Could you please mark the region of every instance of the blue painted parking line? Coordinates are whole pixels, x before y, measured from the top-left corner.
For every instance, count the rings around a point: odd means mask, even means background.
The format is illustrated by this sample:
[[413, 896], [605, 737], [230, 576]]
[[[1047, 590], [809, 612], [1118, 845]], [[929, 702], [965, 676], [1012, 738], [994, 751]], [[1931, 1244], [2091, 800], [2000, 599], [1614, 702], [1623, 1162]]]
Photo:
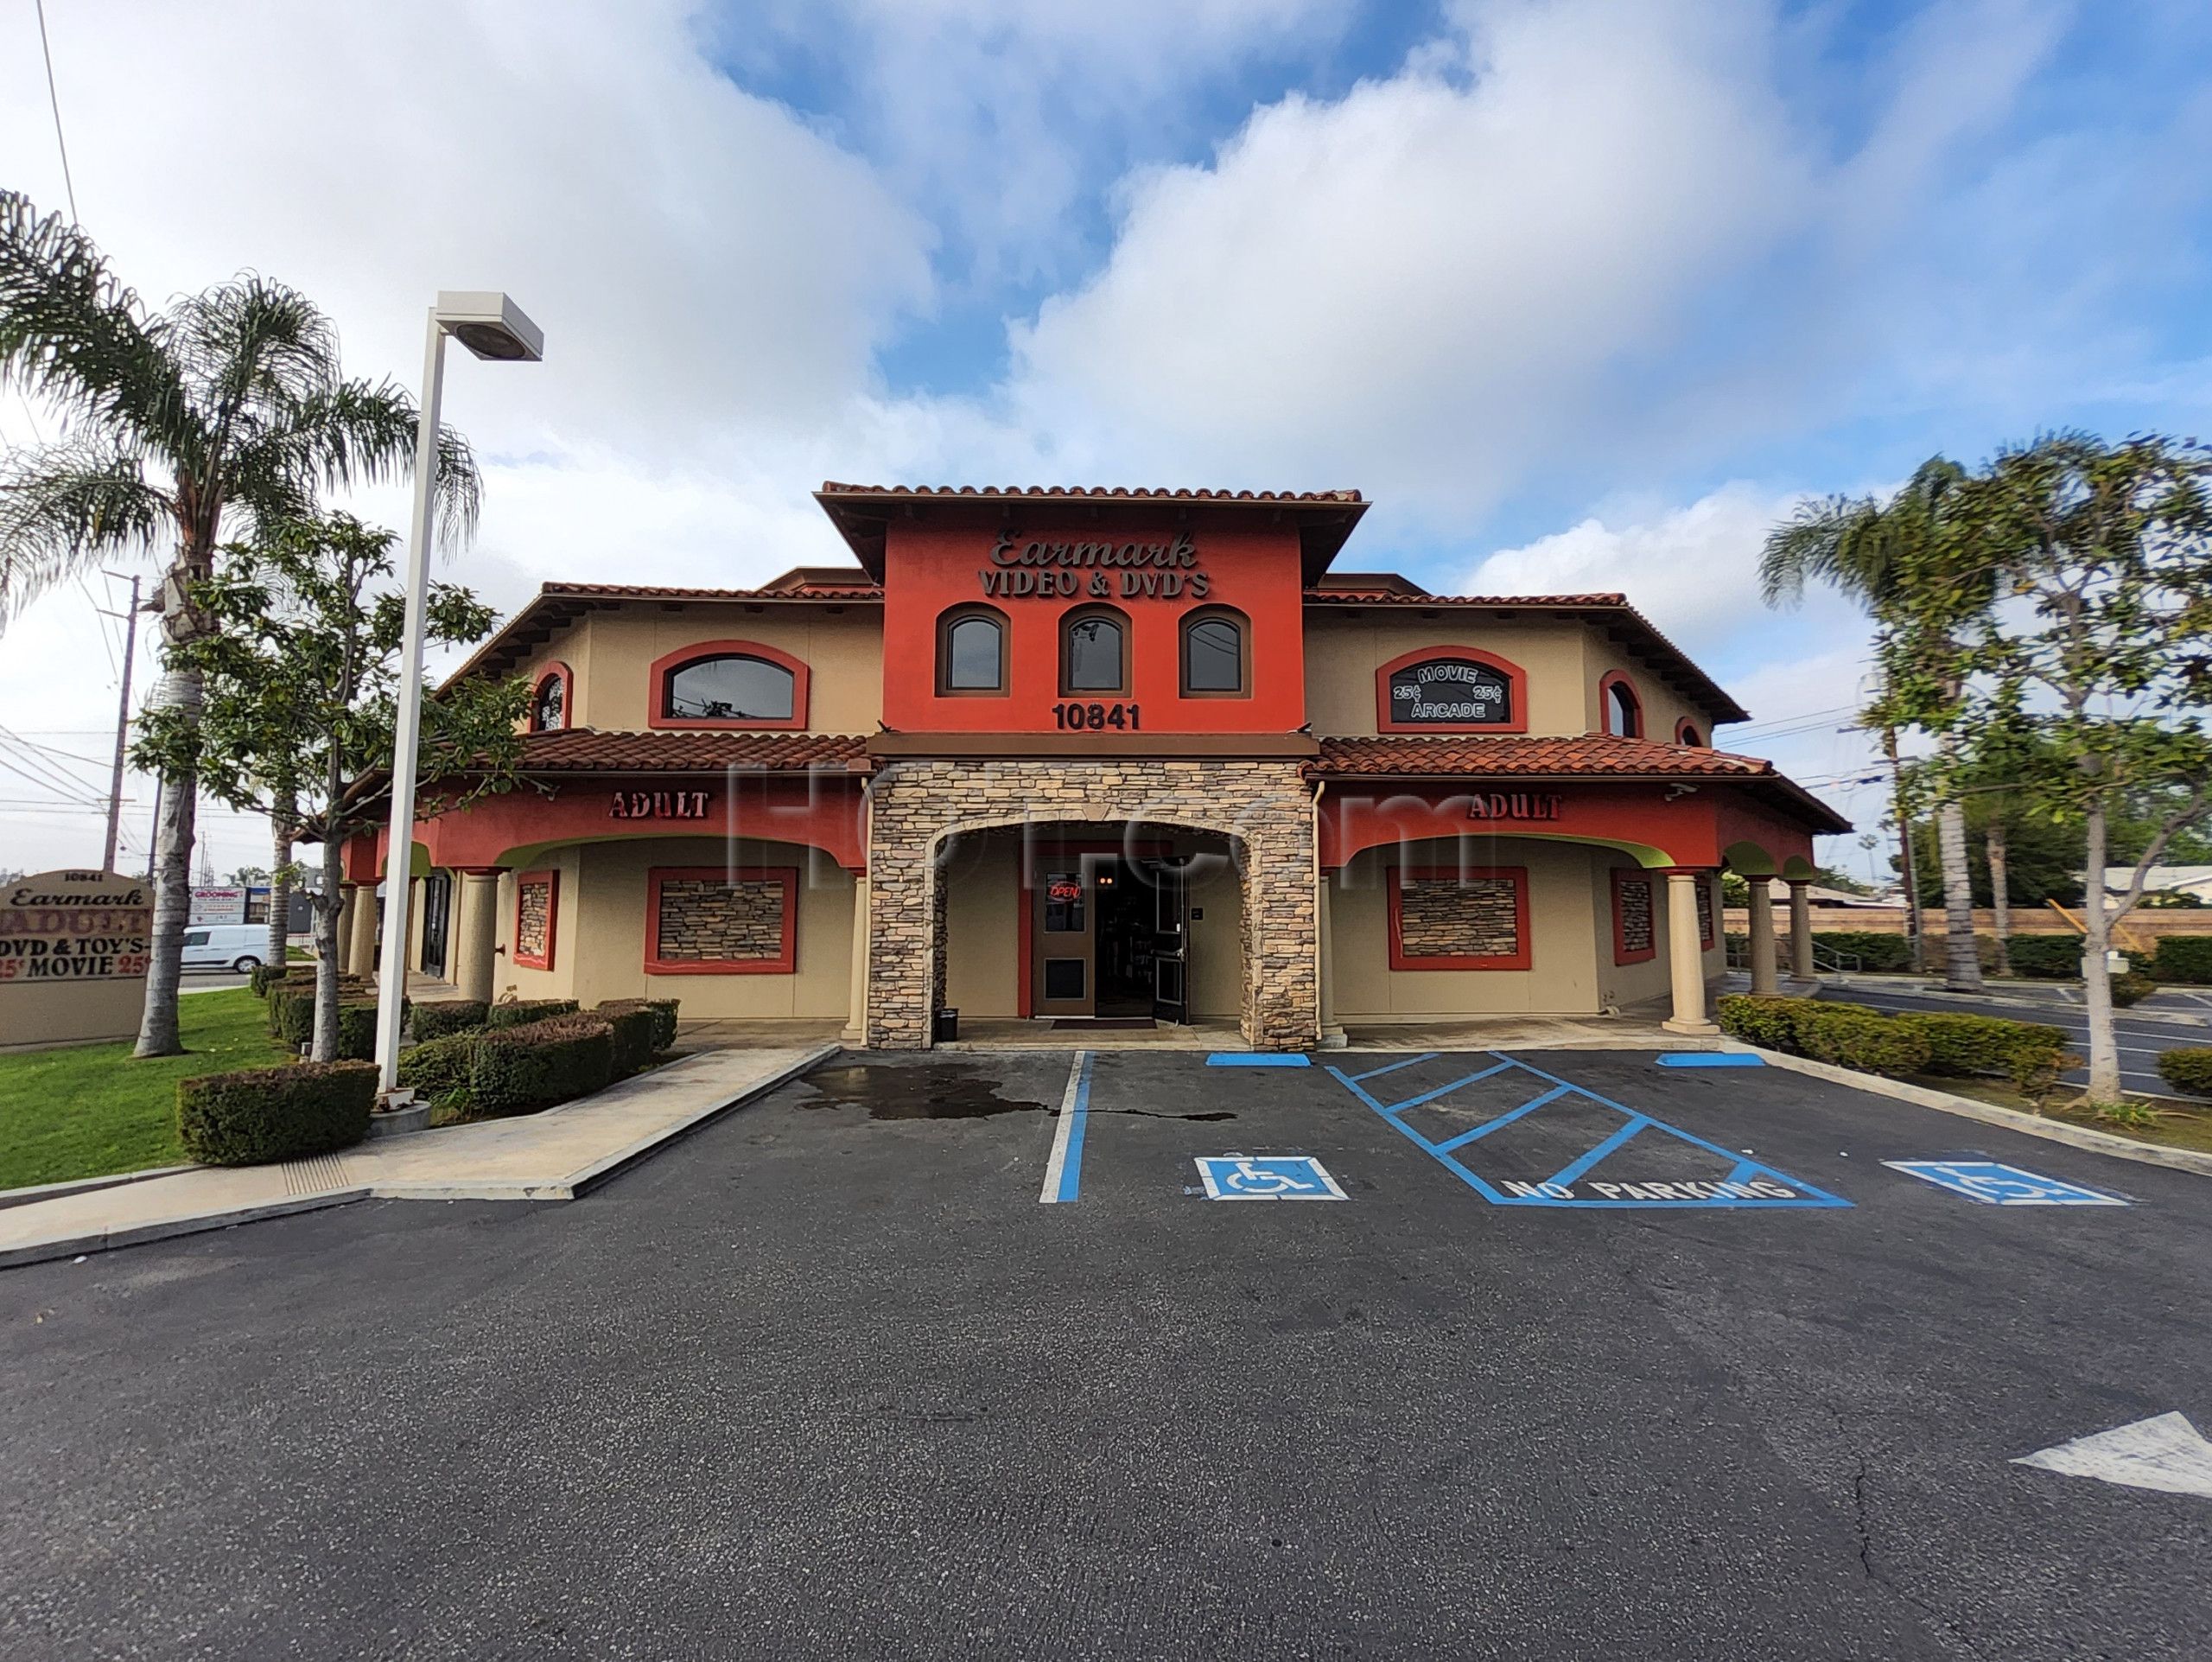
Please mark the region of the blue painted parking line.
[[1054, 1138], [1039, 1198], [1040, 1204], [1071, 1202], [1077, 1198], [1093, 1055], [1088, 1051], [1078, 1051], [1071, 1061], [1069, 1078], [1055, 1126]]
[[1684, 1068], [1719, 1068], [1762, 1067], [1766, 1065], [1762, 1057], [1746, 1053], [1709, 1052], [1663, 1053], [1656, 1060], [1660, 1067]]
[[[1349, 1076], [1351, 1079], [1363, 1081], [1392, 1073], [1433, 1059], [1439, 1053], [1422, 1053], [1359, 1073]], [[1338, 1073], [1342, 1076], [1340, 1070], [1331, 1069]]]
[[[1523, 1061], [1493, 1052], [1496, 1065], [1402, 1098], [1385, 1101], [1363, 1083], [1440, 1054], [1433, 1053], [1357, 1075], [1332, 1066], [1328, 1070], [1352, 1095], [1492, 1205], [1560, 1208], [1667, 1208], [1787, 1209], [1849, 1207], [1852, 1202]], [[1545, 1178], [1539, 1164], [1526, 1180], [1502, 1177], [1484, 1140], [1497, 1130], [1516, 1124], [1570, 1141], [1591, 1136], [1581, 1118], [1593, 1108], [1622, 1117]], [[1536, 1094], [1446, 1138], [1433, 1139], [1407, 1120], [1413, 1110], [1447, 1105], [1452, 1094], [1512, 1071], [1526, 1074]], [[1591, 1174], [1607, 1162], [1662, 1151], [1679, 1162], [1687, 1150], [1702, 1151], [1717, 1161], [1713, 1177], [1592, 1178]], [[1547, 1124], [1542, 1111], [1555, 1108], [1578, 1118]]]
[[1310, 1066], [1310, 1060], [1303, 1054], [1279, 1053], [1211, 1053], [1207, 1058], [1207, 1066], [1213, 1067], [1306, 1067]]

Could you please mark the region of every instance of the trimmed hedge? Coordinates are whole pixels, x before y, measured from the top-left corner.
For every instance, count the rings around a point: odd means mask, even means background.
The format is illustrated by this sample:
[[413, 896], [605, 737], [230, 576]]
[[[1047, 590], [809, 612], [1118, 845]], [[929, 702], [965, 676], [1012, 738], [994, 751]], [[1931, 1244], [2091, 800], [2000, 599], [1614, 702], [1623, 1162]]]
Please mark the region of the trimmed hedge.
[[488, 1007], [483, 1025], [488, 1030], [496, 1030], [537, 1022], [577, 1013], [581, 1008], [578, 1001], [571, 999], [545, 999], [494, 1003]]
[[417, 1042], [427, 1042], [485, 1028], [490, 1006], [485, 1001], [445, 1000], [413, 1006], [410, 1030]]
[[397, 1086], [415, 1091], [421, 1098], [435, 1101], [466, 1090], [471, 1073], [475, 1048], [481, 1035], [467, 1030], [423, 1041], [401, 1053], [397, 1071]]
[[611, 1075], [615, 1080], [628, 1078], [651, 1065], [658, 1022], [654, 1011], [641, 1007], [611, 1010], [602, 1004], [591, 1012], [592, 1017], [607, 1021], [612, 1037]]
[[[363, 990], [340, 984], [338, 1016], [338, 1055], [340, 1060], [365, 1060], [373, 1058], [377, 1007], [372, 998], [364, 998]], [[296, 1048], [313, 1041], [316, 997], [312, 985], [299, 990], [288, 985], [272, 989], [269, 997], [269, 1025], [272, 1037]], [[413, 1008], [411, 1001], [403, 999], [402, 1019], [404, 1022]]]
[[[1816, 946], [1857, 957], [1861, 970], [1872, 972], [1892, 972], [1910, 971], [1912, 967], [1912, 943], [1904, 935], [1866, 931], [1816, 931], [1812, 937]], [[1786, 936], [1777, 939], [1778, 952], [1786, 958], [1788, 950]]]
[[2131, 968], [2128, 971], [2110, 977], [2110, 990], [2113, 1004], [2123, 1008], [2132, 1006], [2157, 990], [2157, 982], [2139, 970]]
[[1912, 1024], [1845, 1004], [1821, 1005], [1801, 1017], [1796, 1024], [1800, 1042], [1814, 1059], [1882, 1075], [1900, 1076], [1925, 1070], [1929, 1058], [1929, 1044]]
[[373, 1065], [349, 1061], [327, 1064], [303, 1064], [209, 1075], [178, 1082], [177, 1124], [181, 1143], [190, 1159], [209, 1165], [241, 1166], [302, 1158], [351, 1146], [365, 1137], [378, 1083]]
[[671, 1048], [677, 1037], [679, 1001], [672, 998], [661, 999], [622, 999], [605, 1001], [595, 1006], [592, 1013], [610, 1016], [634, 1009], [644, 1009], [652, 1013], [654, 1019], [651, 1052], [657, 1054]]
[[2081, 938], [2074, 934], [2013, 935], [2008, 944], [2008, 958], [2014, 974], [2034, 978], [2079, 980], [2082, 952]]
[[2064, 1032], [2054, 1027], [1978, 1016], [1943, 1013], [1886, 1016], [1840, 1002], [1732, 994], [1719, 1000], [1715, 1017], [1726, 1033], [1757, 1045], [1878, 1073], [1919, 1073], [1960, 1077], [2000, 1076], [2031, 1097], [2046, 1094], [2069, 1060]]
[[2157, 1068], [2162, 1079], [2175, 1090], [2194, 1095], [2212, 1096], [2212, 1048], [2172, 1048], [2159, 1054]]
[[2169, 936], [2160, 938], [2150, 967], [2152, 977], [2160, 983], [2199, 985], [2212, 984], [2212, 935]]
[[614, 1053], [613, 1028], [607, 1019], [571, 1014], [527, 1024], [488, 1029], [475, 1038], [467, 1086], [473, 1109], [482, 1115], [502, 1115], [530, 1112], [596, 1092], [611, 1081]]

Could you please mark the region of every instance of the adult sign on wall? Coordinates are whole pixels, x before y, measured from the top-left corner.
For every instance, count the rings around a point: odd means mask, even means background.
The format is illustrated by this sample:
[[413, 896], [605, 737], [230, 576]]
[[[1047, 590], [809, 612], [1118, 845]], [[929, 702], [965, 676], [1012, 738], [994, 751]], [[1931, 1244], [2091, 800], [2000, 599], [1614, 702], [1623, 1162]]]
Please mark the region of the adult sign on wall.
[[143, 1011], [152, 921], [152, 893], [141, 880], [99, 870], [58, 870], [22, 879], [0, 894], [0, 1049], [134, 1036]]

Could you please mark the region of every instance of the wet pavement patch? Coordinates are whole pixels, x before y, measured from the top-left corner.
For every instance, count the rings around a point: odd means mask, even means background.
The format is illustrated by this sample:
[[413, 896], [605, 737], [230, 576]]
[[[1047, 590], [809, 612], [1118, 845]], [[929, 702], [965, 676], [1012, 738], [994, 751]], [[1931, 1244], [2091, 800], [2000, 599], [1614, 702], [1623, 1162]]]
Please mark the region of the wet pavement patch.
[[972, 1066], [941, 1063], [925, 1067], [855, 1064], [816, 1069], [804, 1081], [812, 1094], [800, 1098], [798, 1106], [810, 1109], [864, 1108], [872, 1120], [977, 1119], [1011, 1112], [1045, 1111], [1045, 1102], [1001, 1096], [998, 1082]]

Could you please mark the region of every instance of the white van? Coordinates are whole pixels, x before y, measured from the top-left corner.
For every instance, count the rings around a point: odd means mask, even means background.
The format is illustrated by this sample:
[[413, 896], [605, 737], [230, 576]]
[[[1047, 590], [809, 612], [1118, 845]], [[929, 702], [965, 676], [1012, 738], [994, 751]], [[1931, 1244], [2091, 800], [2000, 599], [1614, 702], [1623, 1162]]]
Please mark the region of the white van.
[[188, 925], [183, 937], [181, 967], [187, 971], [226, 969], [243, 974], [262, 965], [266, 956], [269, 931], [265, 924]]

